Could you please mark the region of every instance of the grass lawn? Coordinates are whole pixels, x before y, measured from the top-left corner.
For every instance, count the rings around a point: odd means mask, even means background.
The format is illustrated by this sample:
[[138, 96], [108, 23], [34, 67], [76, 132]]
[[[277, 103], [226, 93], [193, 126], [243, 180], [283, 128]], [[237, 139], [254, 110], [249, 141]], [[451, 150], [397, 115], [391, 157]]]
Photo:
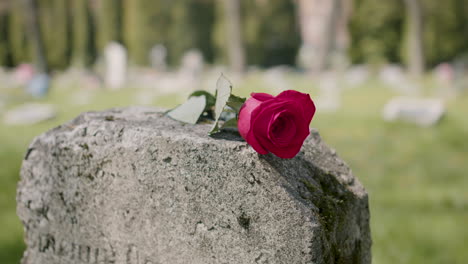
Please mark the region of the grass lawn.
[[[448, 112], [443, 121], [433, 128], [423, 128], [403, 123], [384, 123], [381, 118], [382, 105], [394, 95], [379, 83], [371, 81], [362, 87], [344, 91], [342, 108], [334, 113], [321, 112], [319, 107], [311, 126], [318, 128], [325, 141], [339, 153], [368, 190], [370, 197], [373, 262], [378, 264], [391, 263], [465, 263], [468, 258], [467, 244], [468, 240], [468, 162], [468, 95], [448, 101]], [[136, 89], [130, 87], [116, 92], [97, 91], [90, 105], [82, 106], [74, 104], [73, 92], [78, 88], [53, 88], [49, 98], [37, 101], [57, 104], [59, 113], [58, 118], [34, 126], [6, 126], [0, 123], [0, 264], [18, 263], [24, 248], [22, 227], [15, 213], [15, 194], [21, 160], [28, 145], [35, 136], [74, 117], [83, 111], [98, 110], [119, 106], [132, 105]], [[259, 78], [251, 76], [246, 83], [234, 89], [235, 94], [246, 96], [252, 91], [269, 91]], [[171, 107], [181, 102], [183, 96], [164, 95], [154, 100], [154, 106]], [[317, 91], [304, 79], [291, 75], [290, 79], [295, 89], [316, 95]], [[9, 107], [25, 102], [27, 98], [11, 90], [7, 92], [13, 101]]]

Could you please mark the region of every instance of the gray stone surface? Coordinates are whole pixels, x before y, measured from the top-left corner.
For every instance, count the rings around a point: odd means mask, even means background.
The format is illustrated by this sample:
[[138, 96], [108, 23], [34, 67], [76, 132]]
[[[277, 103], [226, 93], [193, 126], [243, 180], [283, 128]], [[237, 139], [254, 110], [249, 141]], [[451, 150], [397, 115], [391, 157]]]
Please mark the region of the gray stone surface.
[[127, 108], [85, 114], [36, 138], [30, 146], [24, 158], [17, 195], [18, 213], [25, 227], [27, 249], [22, 260], [22, 264], [97, 263], [154, 264], [261, 263], [370, 263], [370, 246], [368, 196], [363, 187], [336, 153], [322, 142], [317, 131], [312, 131], [300, 154], [291, 160], [282, 160], [271, 155], [260, 156], [249, 146], [234, 135], [224, 134], [215, 139], [208, 137], [209, 125], [185, 125], [167, 118], [153, 108]]

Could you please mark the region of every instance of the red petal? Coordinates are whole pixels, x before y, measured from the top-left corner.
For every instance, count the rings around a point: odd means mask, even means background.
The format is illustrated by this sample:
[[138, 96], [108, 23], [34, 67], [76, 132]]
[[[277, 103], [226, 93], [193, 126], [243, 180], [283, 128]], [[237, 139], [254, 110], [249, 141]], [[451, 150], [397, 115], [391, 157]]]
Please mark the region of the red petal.
[[251, 93], [251, 97], [252, 97], [262, 102], [268, 100], [272, 99], [275, 97], [271, 95], [266, 93]]
[[296, 102], [301, 106], [303, 111], [305, 120], [309, 125], [315, 113], [316, 109], [315, 105], [310, 97], [310, 95], [293, 90], [287, 90], [279, 94], [276, 98], [278, 99], [295, 101]]

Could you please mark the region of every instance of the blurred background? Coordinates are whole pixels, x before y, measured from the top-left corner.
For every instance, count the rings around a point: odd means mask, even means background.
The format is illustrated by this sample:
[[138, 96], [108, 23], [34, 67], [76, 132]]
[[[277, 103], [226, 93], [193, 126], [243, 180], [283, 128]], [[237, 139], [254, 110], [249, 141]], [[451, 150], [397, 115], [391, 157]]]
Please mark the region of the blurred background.
[[318, 110], [312, 124], [349, 165], [370, 193], [373, 263], [466, 263], [468, 256], [468, 70], [468, 0], [209, 0], [0, 0], [0, 263], [19, 263], [24, 246], [22, 226], [15, 212], [15, 195], [22, 158], [28, 145], [35, 136], [76, 116], [81, 112], [130, 105], [149, 105], [170, 108], [184, 101], [191, 92], [198, 89], [214, 91], [216, 80], [222, 72], [232, 81], [236, 95], [248, 96], [250, 92], [267, 92], [276, 94], [289, 88], [312, 94]]

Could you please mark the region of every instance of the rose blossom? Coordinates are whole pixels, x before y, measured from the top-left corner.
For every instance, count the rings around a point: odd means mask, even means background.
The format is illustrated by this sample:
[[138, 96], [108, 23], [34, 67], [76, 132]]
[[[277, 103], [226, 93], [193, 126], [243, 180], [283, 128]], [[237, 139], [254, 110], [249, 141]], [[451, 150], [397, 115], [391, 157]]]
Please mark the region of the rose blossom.
[[304, 141], [310, 133], [309, 125], [314, 115], [316, 109], [314, 104], [309, 95], [292, 90], [288, 90], [281, 93], [275, 97], [269, 94], [263, 93], [252, 93], [250, 98], [246, 101], [240, 110], [238, 121], [238, 129], [242, 137], [260, 154], [266, 154], [270, 152], [281, 158], [293, 158], [299, 151]]

